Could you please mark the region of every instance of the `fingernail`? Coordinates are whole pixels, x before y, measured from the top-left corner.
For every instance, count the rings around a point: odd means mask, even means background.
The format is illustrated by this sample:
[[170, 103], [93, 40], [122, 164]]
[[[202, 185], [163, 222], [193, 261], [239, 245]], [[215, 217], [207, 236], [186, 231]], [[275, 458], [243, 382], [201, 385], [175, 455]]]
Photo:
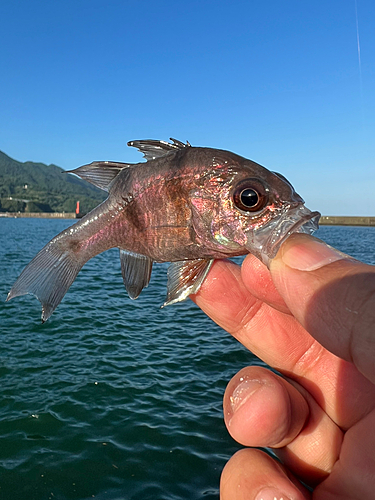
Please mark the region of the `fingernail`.
[[301, 234], [290, 237], [280, 249], [281, 257], [284, 264], [294, 269], [302, 271], [313, 271], [325, 266], [336, 261], [349, 258], [347, 255], [326, 244], [320, 240], [310, 236]]
[[237, 411], [253, 394], [263, 386], [263, 384], [261, 381], [254, 379], [248, 379], [241, 377], [240, 382], [237, 386], [233, 391], [230, 397], [231, 408], [233, 413]]
[[287, 496], [276, 489], [272, 488], [267, 488], [260, 491], [255, 498], [255, 500], [290, 500], [289, 496]]

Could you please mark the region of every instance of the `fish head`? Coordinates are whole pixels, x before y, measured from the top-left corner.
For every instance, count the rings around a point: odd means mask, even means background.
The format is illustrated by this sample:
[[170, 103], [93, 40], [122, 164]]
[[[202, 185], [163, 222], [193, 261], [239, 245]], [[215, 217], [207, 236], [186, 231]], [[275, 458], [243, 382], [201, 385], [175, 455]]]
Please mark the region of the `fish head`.
[[319, 212], [312, 212], [304, 206], [304, 201], [295, 191], [292, 185], [283, 175], [270, 171], [256, 163], [229, 152], [221, 151], [213, 155], [210, 166], [204, 170], [197, 188], [191, 194], [194, 228], [201, 242], [205, 247], [231, 256], [252, 253], [267, 265], [276, 254], [283, 241], [292, 233], [299, 232], [311, 234], [318, 228]]

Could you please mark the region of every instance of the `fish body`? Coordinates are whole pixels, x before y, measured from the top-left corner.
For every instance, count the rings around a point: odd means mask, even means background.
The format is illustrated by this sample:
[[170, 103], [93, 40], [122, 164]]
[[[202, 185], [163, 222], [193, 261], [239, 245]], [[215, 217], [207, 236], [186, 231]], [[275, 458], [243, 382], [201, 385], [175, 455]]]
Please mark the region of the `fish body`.
[[310, 212], [304, 205], [303, 200], [284, 177], [229, 151], [191, 146], [176, 140], [171, 142], [147, 140], [133, 141], [127, 145], [138, 147], [148, 161], [135, 164], [111, 162], [95, 162], [78, 168], [71, 172], [99, 187], [108, 191], [108, 198], [91, 212], [55, 237], [43, 248], [23, 271], [9, 293], [7, 300], [28, 293], [34, 294], [42, 304], [42, 321], [46, 321], [60, 302], [84, 264], [94, 256], [114, 247], [119, 248], [123, 280], [130, 297], [137, 298], [150, 279], [153, 262], [172, 262], [168, 272], [168, 287], [166, 305], [182, 300], [199, 289], [214, 259], [220, 259], [252, 253], [266, 263], [275, 255], [282, 241], [292, 232], [299, 231], [311, 233], [317, 228], [318, 212]]

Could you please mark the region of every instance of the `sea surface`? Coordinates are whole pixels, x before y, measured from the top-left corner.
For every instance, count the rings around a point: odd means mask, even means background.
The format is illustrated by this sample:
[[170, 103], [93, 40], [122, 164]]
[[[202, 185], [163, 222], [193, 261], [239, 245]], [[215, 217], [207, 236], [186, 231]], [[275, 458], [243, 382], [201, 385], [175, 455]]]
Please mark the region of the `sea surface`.
[[[227, 333], [215, 325], [190, 301], [160, 309], [165, 297], [167, 265], [155, 265], [150, 285], [135, 302], [129, 299], [122, 283], [118, 251], [113, 250], [100, 255], [86, 264], [64, 299], [47, 323], [40, 324], [41, 304], [33, 297], [27, 296], [4, 303], [8, 291], [23, 268], [46, 242], [73, 222], [65, 219], [0, 219], [0, 500], [7, 500], [118, 500], [179, 500], [188, 499], [217, 500], [220, 473], [227, 460], [240, 447], [227, 433], [222, 416], [222, 397], [227, 383], [238, 370], [247, 365], [261, 363]], [[322, 227], [316, 236], [363, 261], [375, 264], [375, 227]]]

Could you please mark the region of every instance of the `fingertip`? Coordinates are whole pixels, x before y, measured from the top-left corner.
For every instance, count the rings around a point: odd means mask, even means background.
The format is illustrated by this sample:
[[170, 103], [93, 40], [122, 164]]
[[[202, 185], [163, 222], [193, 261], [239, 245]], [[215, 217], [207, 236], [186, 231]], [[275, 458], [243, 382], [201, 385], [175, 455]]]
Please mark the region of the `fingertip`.
[[349, 256], [334, 248], [317, 238], [309, 235], [296, 233], [290, 236], [283, 244], [280, 248], [275, 258], [270, 261], [270, 269], [274, 270], [278, 263], [282, 262], [286, 266], [299, 271], [314, 271], [339, 260], [346, 259], [354, 260]]
[[244, 449], [237, 451], [225, 466], [222, 473], [220, 483], [220, 500], [238, 500], [251, 499], [255, 500], [282, 499], [305, 500], [309, 497], [307, 491], [293, 478], [288, 476], [281, 465], [264, 452], [256, 449]]
[[284, 446], [294, 439], [303, 427], [309, 415], [309, 407], [301, 393], [286, 381], [277, 375], [262, 367], [245, 367], [234, 376], [228, 385], [224, 397], [224, 419], [229, 432], [234, 439], [246, 446], [280, 447]]

